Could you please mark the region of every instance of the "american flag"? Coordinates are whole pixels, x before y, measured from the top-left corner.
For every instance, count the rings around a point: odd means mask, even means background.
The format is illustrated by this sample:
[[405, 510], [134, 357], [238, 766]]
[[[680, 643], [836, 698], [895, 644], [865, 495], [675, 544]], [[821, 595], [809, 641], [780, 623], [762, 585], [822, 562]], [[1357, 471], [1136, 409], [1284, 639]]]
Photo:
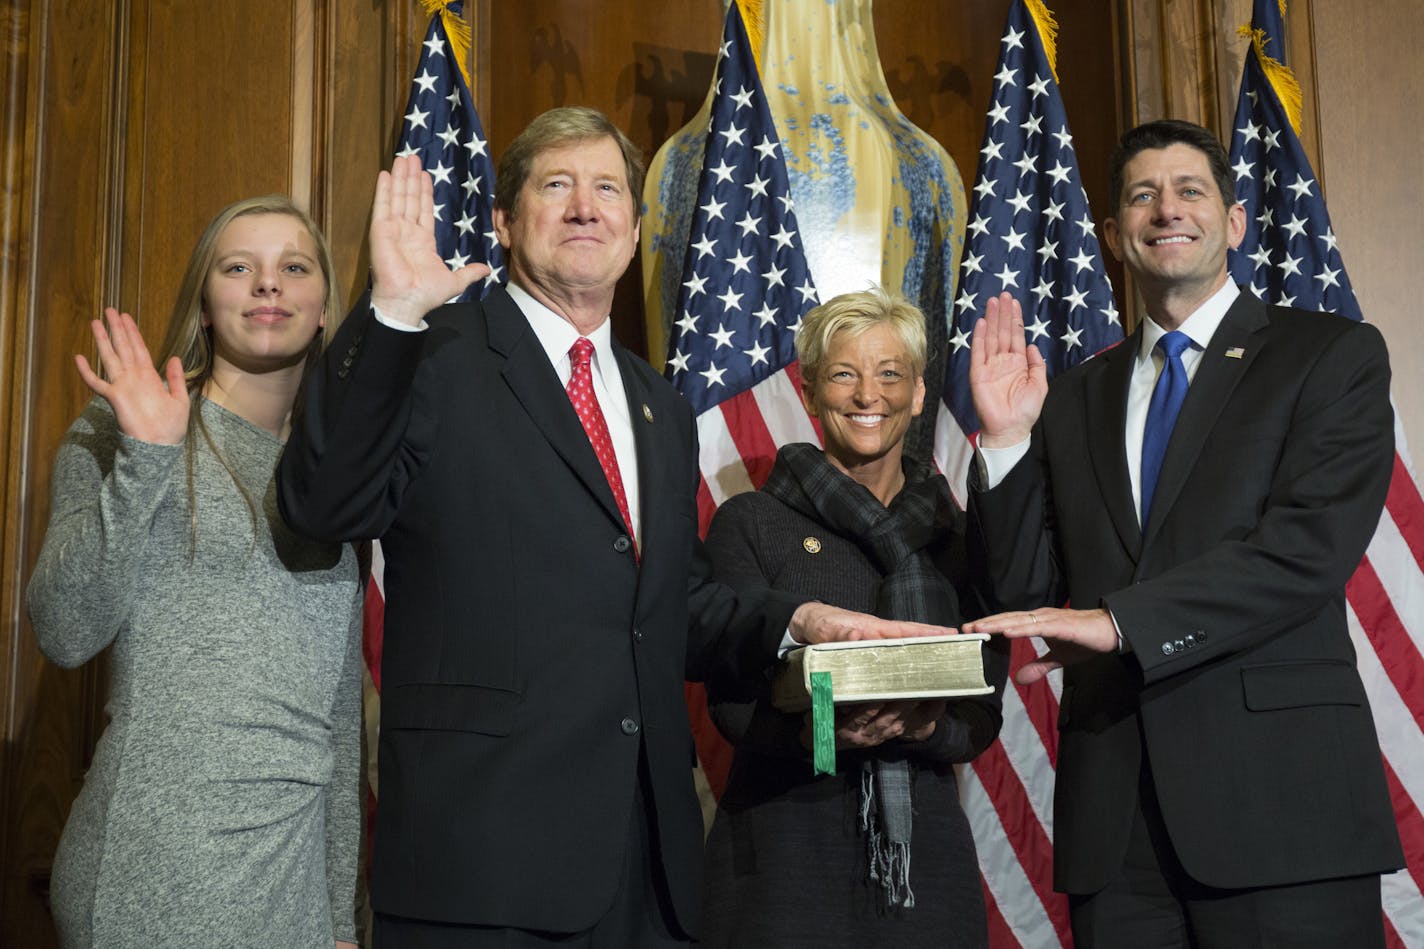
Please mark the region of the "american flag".
[[[1424, 503], [1408, 464], [1402, 429], [1396, 416], [1396, 458], [1385, 510], [1361, 565], [1346, 586], [1350, 631], [1378, 730], [1388, 780], [1408, 867], [1382, 879], [1383, 903], [1388, 942], [1395, 946], [1424, 946], [1424, 712], [1424, 520]], [[1282, 5], [1276, 0], [1255, 0], [1251, 30], [1241, 31], [1253, 41], [1246, 58], [1232, 136], [1231, 159], [1237, 182], [1236, 197], [1247, 210], [1248, 229], [1241, 247], [1230, 255], [1231, 276], [1266, 301], [1307, 309], [1329, 310], [1359, 321], [1363, 317], [1347, 277], [1319, 184], [1299, 142], [1300, 89], [1283, 63]]]
[[[728, 7], [719, 55], [706, 148], [665, 373], [696, 410], [700, 449], [699, 521], [703, 533], [717, 506], [732, 495], [759, 487], [770, 471], [778, 446], [790, 442], [820, 443], [819, 433], [800, 402], [794, 335], [802, 316], [818, 302], [797, 228], [784, 155], [761, 83], [757, 59], [761, 21], [759, 0], [737, 0]], [[702, 767], [714, 794], [721, 795], [733, 753], [708, 719], [702, 686], [689, 682], [686, 687], [691, 724]]]
[[[454, 270], [470, 262], [485, 262], [492, 270], [483, 283], [468, 288], [461, 300], [483, 295], [492, 285], [504, 282], [503, 257], [492, 223], [494, 168], [470, 90], [467, 69], [471, 39], [469, 25], [463, 21], [460, 0], [421, 0], [427, 12], [432, 14], [406, 107], [397, 155], [418, 154], [434, 185], [436, 245], [441, 256]], [[374, 822], [376, 781], [375, 750], [378, 744], [379, 698], [384, 627], [384, 559], [378, 542], [372, 544], [371, 582], [367, 584], [363, 625], [363, 650], [368, 678], [365, 707], [371, 818]]]
[[760, 486], [773, 463], [777, 446], [797, 440], [819, 444], [819, 437], [799, 400], [793, 336], [803, 314], [818, 303], [796, 223], [785, 160], [764, 92], [746, 22], [759, 23], [757, 4], [739, 0], [728, 8], [719, 56], [709, 132], [674, 325], [674, 333], [665, 372], [697, 412], [704, 489], [700, 497], [703, 527], [714, 508], [731, 495]]
[[[978, 424], [968, 389], [969, 338], [988, 300], [1006, 289], [1024, 304], [1027, 339], [1043, 353], [1051, 377], [1122, 339], [1123, 334], [1079, 172], [1054, 68], [1054, 23], [1045, 6], [1014, 0], [1008, 15], [980, 157], [953, 319], [943, 398], [947, 411], [938, 415], [934, 455], [961, 503]], [[1055, 678], [1050, 689], [1017, 686], [1010, 677], [1004, 696], [1004, 721], [999, 741], [961, 772], [961, 796], [974, 831], [986, 894], [992, 946], [1071, 946], [1066, 899], [1052, 887], [1052, 799], [1057, 747], [1056, 724], [1061, 683]], [[1012, 671], [1036, 656], [1032, 643], [1023, 639], [1013, 644]]]
[[487, 263], [492, 270], [482, 283], [467, 289], [465, 299], [481, 296], [494, 284], [504, 282], [503, 255], [492, 224], [494, 169], [470, 89], [467, 62], [471, 39], [469, 25], [462, 19], [461, 0], [421, 0], [424, 7], [432, 14], [406, 107], [397, 156], [419, 155], [434, 184], [436, 242], [439, 253], [453, 271], [471, 262]]

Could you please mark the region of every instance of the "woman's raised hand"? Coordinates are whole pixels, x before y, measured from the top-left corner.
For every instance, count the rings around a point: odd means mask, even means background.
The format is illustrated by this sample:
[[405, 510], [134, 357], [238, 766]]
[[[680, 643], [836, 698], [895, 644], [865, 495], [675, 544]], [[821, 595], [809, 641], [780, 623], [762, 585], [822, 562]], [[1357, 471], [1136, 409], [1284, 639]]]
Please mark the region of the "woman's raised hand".
[[165, 366], [166, 381], [159, 375], [135, 322], [130, 315], [110, 307], [105, 310], [106, 322], [94, 319], [92, 327], [101, 365], [108, 378], [101, 378], [82, 354], [75, 356], [78, 371], [87, 386], [113, 408], [121, 431], [136, 439], [151, 443], [173, 445], [180, 444], [185, 438], [191, 402], [185, 384], [181, 360], [174, 355]]

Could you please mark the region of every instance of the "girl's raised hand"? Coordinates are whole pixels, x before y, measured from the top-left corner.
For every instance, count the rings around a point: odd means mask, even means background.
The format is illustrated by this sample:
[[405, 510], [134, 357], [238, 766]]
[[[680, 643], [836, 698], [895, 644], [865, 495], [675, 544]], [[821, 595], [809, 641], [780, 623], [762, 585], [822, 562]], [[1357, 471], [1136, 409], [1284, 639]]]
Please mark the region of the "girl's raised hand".
[[166, 381], [155, 370], [152, 359], [132, 317], [109, 306], [105, 311], [106, 322], [94, 319], [92, 328], [101, 364], [108, 378], [101, 378], [81, 353], [75, 357], [78, 372], [88, 387], [97, 395], [108, 401], [115, 413], [121, 431], [136, 439], [150, 443], [174, 445], [182, 443], [186, 435], [190, 403], [180, 359], [173, 356], [165, 366]]

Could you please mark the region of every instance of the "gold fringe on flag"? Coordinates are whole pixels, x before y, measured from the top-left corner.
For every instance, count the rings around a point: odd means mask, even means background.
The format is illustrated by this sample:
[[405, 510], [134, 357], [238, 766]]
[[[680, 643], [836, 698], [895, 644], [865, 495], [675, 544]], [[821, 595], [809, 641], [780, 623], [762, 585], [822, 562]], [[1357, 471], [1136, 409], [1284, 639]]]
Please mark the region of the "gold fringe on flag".
[[1043, 0], [1025, 0], [1025, 5], [1036, 25], [1046, 57], [1055, 81], [1059, 81], [1056, 69], [1056, 36], [1058, 29], [1058, 25], [1053, 15]]
[[[1238, 35], [1250, 39], [1258, 61], [1277, 98], [1281, 104], [1296, 135], [1300, 134], [1303, 99], [1303, 94], [1298, 81], [1289, 67], [1267, 54], [1265, 47], [1270, 40], [1263, 29], [1253, 29], [1247, 25], [1238, 28]], [[1281, 7], [1283, 14], [1285, 4], [1282, 0]]]
[[735, 0], [740, 12], [759, 76], [762, 72], [761, 61], [761, 55], [764, 39], [764, 20], [762, 0]]
[[428, 15], [439, 13], [451, 47], [451, 51], [467, 89], [473, 89], [469, 68], [470, 51], [472, 40], [470, 25], [463, 17], [452, 12], [449, 8], [453, 0], [420, 0], [422, 6]]

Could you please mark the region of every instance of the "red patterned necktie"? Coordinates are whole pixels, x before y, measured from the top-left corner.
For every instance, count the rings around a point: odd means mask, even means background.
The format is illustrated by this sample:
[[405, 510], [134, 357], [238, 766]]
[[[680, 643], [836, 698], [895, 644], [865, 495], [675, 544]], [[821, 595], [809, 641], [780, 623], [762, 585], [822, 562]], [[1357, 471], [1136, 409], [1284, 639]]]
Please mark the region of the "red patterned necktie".
[[572, 371], [567, 387], [569, 397], [601, 465], [631, 539], [636, 542], [622, 478], [606, 421], [592, 386], [591, 361], [594, 345], [587, 337], [580, 337], [571, 348], [569, 353]]

